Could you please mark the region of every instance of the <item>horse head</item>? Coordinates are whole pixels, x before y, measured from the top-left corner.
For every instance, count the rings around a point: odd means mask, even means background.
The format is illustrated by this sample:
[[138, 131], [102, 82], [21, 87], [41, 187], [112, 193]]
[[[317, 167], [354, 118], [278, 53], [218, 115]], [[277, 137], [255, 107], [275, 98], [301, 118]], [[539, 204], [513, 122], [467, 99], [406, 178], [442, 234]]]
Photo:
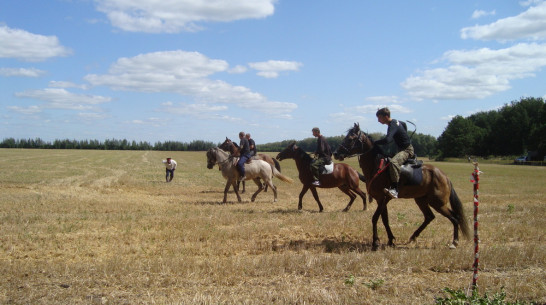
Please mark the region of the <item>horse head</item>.
[[354, 123], [354, 126], [348, 130], [347, 134], [342, 142], [334, 152], [334, 158], [337, 160], [343, 161], [345, 157], [348, 157], [359, 154], [363, 154], [369, 151], [373, 146], [373, 142], [367, 134], [361, 131], [360, 127], [358, 123]]
[[212, 169], [217, 162], [216, 158], [216, 154], [214, 152], [214, 148], [210, 148], [207, 152], [206, 154], [207, 158], [207, 167], [208, 169]]
[[239, 156], [240, 154], [239, 146], [235, 143], [230, 140], [230, 139], [226, 137], [226, 140], [218, 147], [221, 149], [228, 152], [233, 155], [235, 156]]
[[276, 156], [276, 159], [279, 161], [290, 158], [294, 158], [296, 150], [298, 149], [296, 142], [293, 142], [290, 144], [282, 151]]

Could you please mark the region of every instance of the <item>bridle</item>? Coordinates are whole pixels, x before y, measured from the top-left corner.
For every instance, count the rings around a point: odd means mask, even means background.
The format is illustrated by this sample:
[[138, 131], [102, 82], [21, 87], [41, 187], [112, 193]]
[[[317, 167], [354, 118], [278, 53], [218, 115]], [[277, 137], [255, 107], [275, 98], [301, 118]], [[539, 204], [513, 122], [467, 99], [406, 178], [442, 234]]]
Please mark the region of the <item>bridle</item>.
[[[221, 166], [231, 160], [232, 158], [231, 156], [225, 159], [224, 161], [218, 162], [217, 158], [218, 157], [214, 156], [214, 162], [211, 162], [210, 158], [207, 153], [208, 160], [207, 160], [209, 163], [213, 163], [213, 165], [218, 164], [220, 168]], [[219, 148], [218, 147], [216, 148], [212, 148], [209, 150], [210, 152], [215, 151], [215, 153], [217, 156]]]
[[[362, 152], [364, 147], [364, 143], [362, 140], [363, 133], [360, 129], [357, 135], [357, 140], [352, 141], [352, 144], [350, 148], [348, 148], [342, 143], [338, 146], [341, 148], [347, 153], [349, 153], [354, 150], [358, 142], [360, 145], [360, 149]], [[369, 153], [373, 148], [374, 147], [369, 147], [371, 148], [364, 152], [356, 153], [346, 156], [348, 158], [363, 155]]]

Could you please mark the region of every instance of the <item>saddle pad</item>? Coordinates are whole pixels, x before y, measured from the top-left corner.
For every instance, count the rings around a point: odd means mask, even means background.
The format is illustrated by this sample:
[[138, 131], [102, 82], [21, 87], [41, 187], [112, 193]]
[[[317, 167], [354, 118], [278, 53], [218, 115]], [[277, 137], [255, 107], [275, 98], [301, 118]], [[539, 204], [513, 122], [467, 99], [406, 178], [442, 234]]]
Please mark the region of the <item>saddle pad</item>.
[[334, 162], [332, 162], [328, 165], [324, 165], [324, 170], [320, 173], [323, 174], [331, 174], [333, 172], [334, 168]]

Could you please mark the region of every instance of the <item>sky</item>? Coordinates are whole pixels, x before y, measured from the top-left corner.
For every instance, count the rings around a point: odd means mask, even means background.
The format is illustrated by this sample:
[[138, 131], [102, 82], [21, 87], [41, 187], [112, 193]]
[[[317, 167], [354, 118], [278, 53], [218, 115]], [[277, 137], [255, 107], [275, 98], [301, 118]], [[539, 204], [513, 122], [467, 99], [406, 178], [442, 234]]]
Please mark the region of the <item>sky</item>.
[[266, 0], [19, 0], [0, 2], [0, 138], [53, 140], [58, 139], [91, 140], [122, 139], [151, 142], [204, 140], [219, 143], [228, 138], [237, 140], [239, 131], [250, 133], [257, 144], [312, 137], [311, 128], [319, 127], [324, 136], [341, 136], [357, 122], [364, 131], [386, 133], [386, 127], [377, 122], [375, 114], [378, 108], [389, 107], [392, 118], [414, 122], [418, 133], [439, 137], [456, 114], [465, 117], [481, 111], [491, 111], [524, 97], [546, 97], [546, 1], [515, 1], [456, 1]]

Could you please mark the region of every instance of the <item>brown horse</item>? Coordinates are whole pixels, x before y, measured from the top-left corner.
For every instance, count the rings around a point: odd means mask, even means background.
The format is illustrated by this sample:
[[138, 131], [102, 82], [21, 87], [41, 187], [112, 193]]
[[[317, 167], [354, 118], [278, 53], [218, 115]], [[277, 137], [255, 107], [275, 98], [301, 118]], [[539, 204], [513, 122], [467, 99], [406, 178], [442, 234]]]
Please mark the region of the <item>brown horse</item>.
[[[237, 144], [233, 142], [228, 138], [226, 136], [226, 140], [219, 146], [218, 147], [223, 150], [229, 152], [232, 156], [236, 157], [240, 157], [240, 148]], [[265, 161], [276, 168], [279, 172], [281, 172], [281, 168], [279, 162], [268, 155], [264, 154], [258, 154], [253, 158]], [[246, 189], [245, 188], [245, 180], [241, 183], [243, 184], [243, 188], [242, 193], [245, 193]], [[265, 184], [265, 190], [263, 191], [267, 192], [268, 188], [268, 184]]]
[[[423, 164], [421, 168], [422, 178], [420, 184], [414, 185], [404, 184], [406, 180], [401, 175], [399, 193], [398, 198], [413, 198], [424, 215], [424, 221], [409, 239], [412, 243], [435, 217], [431, 207], [450, 220], [453, 225], [453, 241], [449, 248], [457, 247], [459, 228], [466, 239], [470, 235], [462, 204], [453, 187], [452, 183], [442, 171], [433, 165]], [[368, 193], [377, 200], [378, 206], [372, 218], [373, 232], [373, 240], [372, 249], [376, 250], [379, 245], [377, 222], [380, 215], [389, 239], [388, 245], [393, 246], [395, 238], [389, 226], [387, 204], [391, 198], [384, 191], [390, 184], [389, 170], [379, 170], [377, 161], [380, 154], [380, 148], [375, 146], [370, 137], [360, 130], [359, 125], [355, 123], [353, 128], [349, 130], [341, 145], [334, 151], [334, 157], [339, 160], [357, 155], [359, 156], [359, 164], [364, 174], [368, 178], [366, 182]]]
[[[363, 210], [367, 209], [366, 195], [359, 187], [359, 179], [364, 182], [364, 177], [348, 165], [343, 163], [335, 163], [333, 172], [330, 174], [322, 174], [320, 177], [320, 188], [330, 188], [337, 187], [350, 197], [350, 201], [343, 211], [347, 212], [355, 199], [357, 194], [363, 199]], [[306, 192], [310, 189], [319, 207], [319, 212], [323, 212], [323, 207], [319, 199], [316, 187], [312, 185], [313, 179], [310, 167], [313, 160], [310, 155], [300, 148], [293, 142], [276, 156], [276, 159], [280, 161], [290, 158], [294, 159], [299, 173], [299, 178], [303, 185], [302, 191], [300, 193], [299, 198], [298, 209], [302, 210], [302, 200]]]

